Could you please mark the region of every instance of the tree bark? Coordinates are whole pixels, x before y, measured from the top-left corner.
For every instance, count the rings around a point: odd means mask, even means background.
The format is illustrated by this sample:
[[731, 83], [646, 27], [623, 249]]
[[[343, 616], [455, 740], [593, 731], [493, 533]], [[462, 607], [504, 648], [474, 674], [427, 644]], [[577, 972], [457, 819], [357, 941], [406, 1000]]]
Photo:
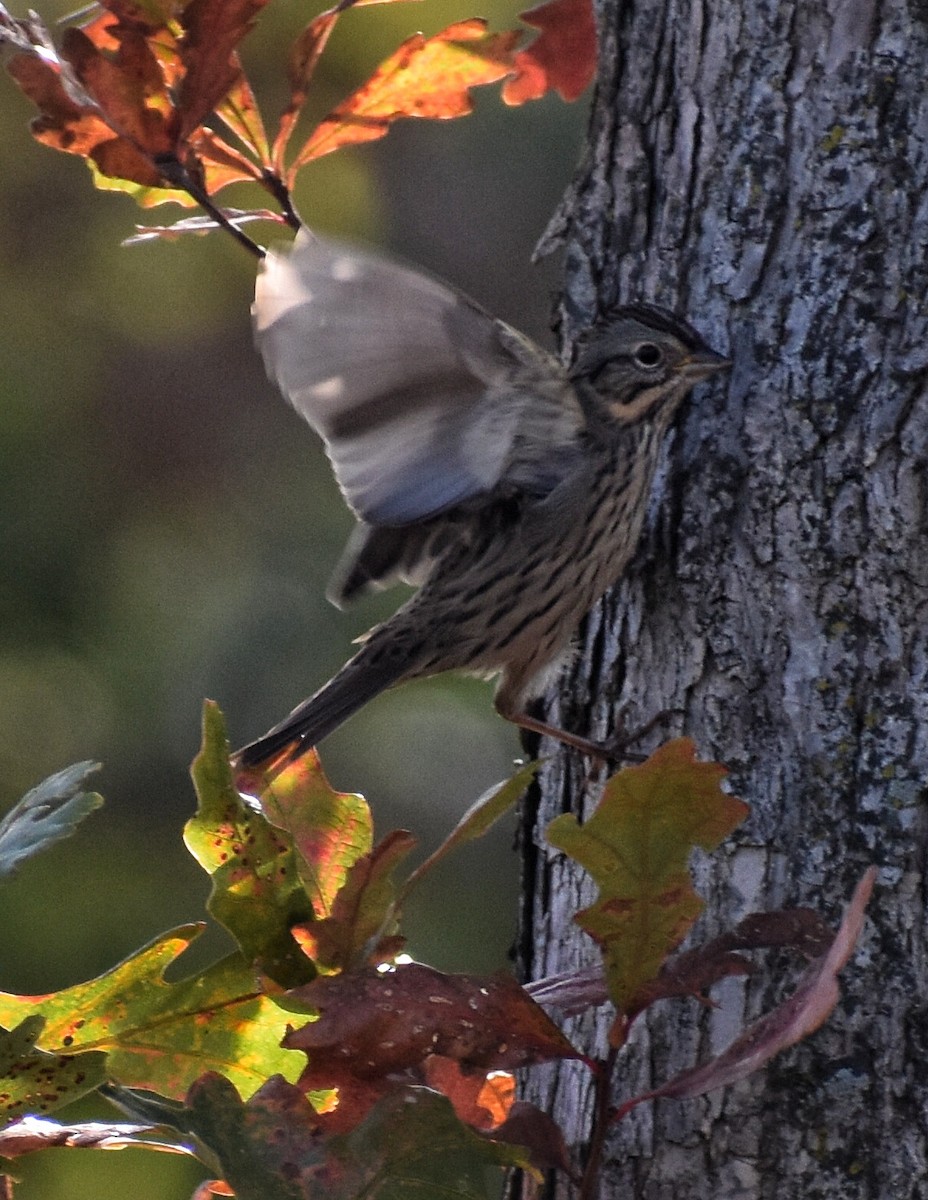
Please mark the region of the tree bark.
[[[928, 10], [923, 0], [770, 0], [742, 5], [722, 0], [600, 0], [601, 61], [586, 157], [556, 228], [567, 248], [562, 331], [567, 342], [614, 299], [648, 298], [677, 307], [735, 364], [727, 381], [699, 391], [677, 423], [636, 563], [584, 625], [580, 658], [546, 706], [550, 720], [599, 738], [609, 735], [623, 707], [631, 729], [663, 709], [676, 710], [663, 735], [691, 734], [701, 755], [729, 765], [733, 790], [751, 803], [752, 816], [723, 852], [697, 864], [698, 886], [707, 903], [698, 938], [719, 933], [750, 911], [809, 904], [834, 922], [867, 864], [880, 867], [861, 947], [844, 972], [842, 1000], [827, 1026], [747, 1081], [704, 1098], [644, 1105], [613, 1131], [600, 1197], [928, 1198], [928, 1039], [925, 886], [928, 743], [928, 552], [925, 469], [928, 431]], [[588, 763], [545, 743], [553, 756], [526, 811], [526, 892], [522, 948], [527, 978], [595, 962], [596, 948], [570, 921], [591, 895], [565, 862], [544, 848], [543, 828], [561, 810], [589, 813], [599, 794]], [[617, 1103], [719, 1050], [790, 987], [783, 961], [768, 959], [757, 976], [716, 987], [717, 1011], [686, 1001], [664, 1002], [640, 1023], [616, 1074]], [[575, 1146], [588, 1136], [592, 1100], [588, 1072], [573, 1064], [538, 1073], [527, 1096], [553, 1113]], [[579, 1020], [572, 1034], [602, 1054], [608, 1012]], [[572, 1194], [564, 1179], [547, 1188], [553, 1198]]]

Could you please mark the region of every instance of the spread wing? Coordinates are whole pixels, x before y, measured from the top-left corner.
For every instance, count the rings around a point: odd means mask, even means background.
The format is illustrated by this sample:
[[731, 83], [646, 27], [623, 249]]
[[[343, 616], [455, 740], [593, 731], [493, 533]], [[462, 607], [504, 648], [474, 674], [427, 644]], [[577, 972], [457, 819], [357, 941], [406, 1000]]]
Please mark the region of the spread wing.
[[400, 526], [428, 519], [469, 499], [499, 489], [547, 494], [570, 469], [584, 417], [574, 390], [558, 361], [457, 291], [435, 279], [378, 256], [319, 239], [303, 229], [289, 251], [269, 252], [258, 278], [253, 313], [257, 341], [269, 374], [294, 406], [323, 438], [340, 485], [354, 512], [370, 526]]

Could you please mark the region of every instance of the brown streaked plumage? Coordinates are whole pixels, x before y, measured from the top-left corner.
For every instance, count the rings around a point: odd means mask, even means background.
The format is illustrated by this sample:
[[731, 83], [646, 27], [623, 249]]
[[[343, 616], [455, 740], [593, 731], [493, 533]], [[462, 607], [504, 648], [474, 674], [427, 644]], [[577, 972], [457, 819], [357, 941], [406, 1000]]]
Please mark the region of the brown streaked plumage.
[[320, 741], [374, 696], [396, 683], [452, 669], [501, 674], [495, 705], [502, 716], [592, 753], [598, 748], [588, 740], [533, 720], [523, 710], [561, 660], [580, 619], [623, 572], [638, 543], [662, 439], [681, 402], [696, 383], [728, 365], [688, 324], [654, 305], [628, 305], [607, 312], [584, 337], [571, 369], [443, 283], [384, 259], [315, 238], [304, 230], [289, 253], [270, 253], [258, 280], [254, 313], [257, 340], [270, 374], [293, 405], [323, 437], [338, 481], [359, 521], [328, 594], [338, 604], [402, 578], [421, 587], [389, 620], [371, 630], [353, 658], [320, 690], [261, 738], [235, 753], [236, 765], [253, 770], [289, 748], [288, 761]]

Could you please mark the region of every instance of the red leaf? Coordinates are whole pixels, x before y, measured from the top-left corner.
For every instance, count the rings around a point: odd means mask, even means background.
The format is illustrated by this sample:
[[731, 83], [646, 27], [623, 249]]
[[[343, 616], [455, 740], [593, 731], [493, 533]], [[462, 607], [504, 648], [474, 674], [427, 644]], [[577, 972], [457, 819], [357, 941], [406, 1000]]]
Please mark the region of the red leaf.
[[660, 1097], [690, 1098], [738, 1081], [760, 1068], [777, 1054], [808, 1036], [820, 1027], [832, 1012], [840, 996], [837, 976], [852, 954], [862, 927], [865, 907], [869, 899], [876, 876], [876, 869], [870, 867], [856, 887], [837, 934], [827, 952], [807, 969], [797, 989], [788, 999], [747, 1028], [722, 1054], [699, 1066], [683, 1072], [653, 1091], [631, 1099], [621, 1106], [616, 1115], [617, 1120], [643, 1101]]
[[594, 78], [597, 56], [596, 30], [591, 0], [550, 0], [550, 2], [521, 14], [521, 19], [541, 31], [538, 37], [525, 49], [515, 55], [515, 75], [503, 86], [502, 97], [507, 104], [516, 105], [539, 98], [551, 89], [556, 90], [565, 101], [577, 100]]
[[518, 1100], [512, 1107], [509, 1117], [493, 1131], [493, 1136], [497, 1141], [525, 1147], [529, 1152], [532, 1165], [540, 1170], [559, 1169], [570, 1175], [571, 1169], [570, 1156], [560, 1127], [551, 1116], [529, 1103]]

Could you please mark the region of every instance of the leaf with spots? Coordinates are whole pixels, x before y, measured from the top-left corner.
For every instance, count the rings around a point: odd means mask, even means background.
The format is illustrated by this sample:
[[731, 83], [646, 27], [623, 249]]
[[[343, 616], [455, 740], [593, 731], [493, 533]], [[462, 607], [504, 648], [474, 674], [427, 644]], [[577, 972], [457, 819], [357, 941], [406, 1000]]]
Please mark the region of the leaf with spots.
[[408, 1071], [416, 1081], [427, 1057], [437, 1054], [456, 1061], [465, 1070], [495, 1071], [510, 1070], [553, 1059], [576, 1058], [580, 1055], [544, 1012], [508, 974], [489, 977], [445, 974], [415, 962], [382, 972], [372, 968], [332, 977], [321, 977], [291, 995], [319, 1017], [286, 1035], [285, 1046], [305, 1051], [310, 1061], [298, 1084], [306, 1090], [338, 1089], [338, 1105], [327, 1117], [327, 1125], [341, 1129], [354, 1127], [375, 1101], [394, 1088], [396, 1077]]
[[301, 877], [301, 865], [289, 834], [273, 826], [259, 808], [248, 806], [234, 786], [224, 722], [218, 707], [210, 702], [204, 706], [202, 749], [192, 765], [192, 775], [198, 798], [198, 811], [185, 828], [185, 842], [192, 855], [213, 879], [208, 911], [235, 937], [245, 957], [282, 986], [289, 987], [312, 978], [313, 968], [292, 937], [291, 926], [313, 919], [314, 909]]
[[[39, 1049], [36, 1044], [45, 1023], [42, 1015], [31, 1010], [14, 1029], [0, 1028], [0, 1124], [14, 1121], [26, 1113], [47, 1113], [75, 1100], [95, 1089], [105, 1078], [106, 1054], [100, 1051], [55, 1053]], [[8, 1151], [0, 1145], [0, 1154], [8, 1155]]]
[[623, 769], [610, 779], [595, 813], [582, 826], [571, 813], [557, 818], [547, 829], [547, 840], [583, 866], [598, 884], [601, 893], [595, 903], [575, 915], [576, 922], [597, 941], [604, 955], [608, 994], [621, 1013], [632, 1013], [640, 1006], [639, 998], [658, 976], [663, 963], [689, 930], [702, 908], [688, 874], [688, 861], [695, 846], [712, 851], [744, 818], [748, 809], [740, 800], [723, 792], [719, 785], [726, 772], [719, 764], [696, 762], [692, 741], [681, 738], [659, 749], [642, 765]]
[[189, 925], [163, 935], [99, 978], [46, 995], [24, 996], [0, 993], [0, 1023], [10, 1026], [31, 1013], [46, 1018], [38, 1043], [42, 1049], [57, 1056], [106, 1051], [108, 1077], [130, 1086], [155, 1089], [169, 1096], [182, 1096], [195, 1077], [210, 1069], [222, 1071], [249, 1095], [276, 1071], [292, 1079], [298, 1074], [301, 1058], [279, 1047], [286, 1027], [286, 1015], [260, 990], [251, 964], [238, 955], [229, 956], [200, 974], [177, 982], [165, 982], [164, 972], [190, 944], [201, 928]]

